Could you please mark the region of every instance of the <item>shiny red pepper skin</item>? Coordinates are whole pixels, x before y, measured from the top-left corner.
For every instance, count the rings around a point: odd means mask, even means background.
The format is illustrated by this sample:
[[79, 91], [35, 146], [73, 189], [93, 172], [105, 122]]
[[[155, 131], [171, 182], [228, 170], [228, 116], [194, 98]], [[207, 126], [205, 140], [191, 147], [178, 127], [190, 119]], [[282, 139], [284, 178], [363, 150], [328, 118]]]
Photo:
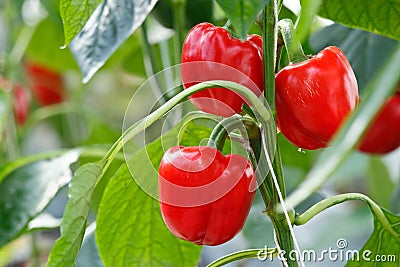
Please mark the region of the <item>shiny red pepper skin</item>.
[[356, 79], [353, 71], [348, 61], [342, 51], [336, 47], [327, 47], [312, 58], [302, 62], [288, 65], [279, 72], [276, 76], [276, 101], [277, 123], [280, 130], [287, 139], [295, 145], [301, 148], [312, 150], [326, 147], [334, 134], [348, 114], [354, 109], [358, 102], [358, 88]]
[[[199, 61], [219, 63], [224, 65], [215, 64], [183, 65], [181, 67], [183, 85], [187, 88], [197, 83], [210, 80], [227, 80], [237, 82], [246, 86], [258, 95], [260, 95], [264, 89], [262, 49], [262, 40], [260, 36], [256, 35], [249, 35], [244, 42], [236, 38], [231, 37], [228, 31], [220, 27], [216, 27], [209, 23], [201, 23], [192, 28], [185, 39], [182, 50], [182, 63], [195, 62]], [[190, 98], [191, 102], [197, 107], [203, 111], [217, 115], [227, 117], [242, 111], [242, 106], [245, 101], [237, 94], [227, 89], [221, 88], [210, 88], [193, 94]]]
[[398, 92], [390, 98], [389, 98], [367, 131], [367, 132], [360, 143], [358, 149], [363, 152], [367, 153], [376, 154], [383, 154], [388, 153], [394, 150], [400, 146], [400, 92]]
[[165, 153], [159, 168], [159, 193], [161, 213], [165, 223], [171, 232], [179, 238], [201, 245], [219, 245], [233, 238], [242, 228], [249, 211], [255, 195], [255, 176], [252, 166], [248, 160], [238, 154], [232, 154], [225, 156], [215, 148], [209, 147], [172, 147]]
[[31, 89], [34, 97], [38, 103], [42, 106], [46, 106], [60, 103], [64, 101], [66, 92], [64, 86], [63, 82], [63, 78], [61, 74], [44, 66], [35, 63], [25, 62], [27, 74], [31, 84]]

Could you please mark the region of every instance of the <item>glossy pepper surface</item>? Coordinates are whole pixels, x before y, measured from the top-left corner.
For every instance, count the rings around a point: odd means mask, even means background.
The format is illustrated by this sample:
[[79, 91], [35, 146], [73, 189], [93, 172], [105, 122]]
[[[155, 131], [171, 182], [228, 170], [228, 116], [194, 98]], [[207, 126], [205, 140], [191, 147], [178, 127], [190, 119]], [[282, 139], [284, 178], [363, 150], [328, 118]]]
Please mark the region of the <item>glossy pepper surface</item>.
[[301, 148], [313, 150], [326, 147], [334, 134], [348, 114], [354, 109], [358, 102], [358, 88], [356, 78], [352, 69], [347, 59], [341, 50], [336, 47], [327, 47], [312, 58], [299, 63], [291, 64], [283, 68], [276, 76], [276, 100], [277, 124], [280, 130], [287, 139], [295, 145]]
[[238, 154], [232, 154], [225, 156], [215, 148], [203, 146], [185, 147], [176, 146], [169, 149], [162, 158], [159, 170], [159, 194], [161, 211], [164, 222], [172, 233], [179, 238], [201, 245], [219, 245], [233, 238], [242, 228], [255, 195], [255, 176], [252, 166], [248, 160]]
[[374, 154], [384, 154], [390, 152], [394, 150], [400, 146], [400, 90], [395, 95], [389, 98], [372, 123], [359, 145], [358, 149], [363, 152]]
[[[231, 37], [228, 31], [220, 27], [216, 27], [209, 23], [201, 23], [192, 28], [185, 39], [182, 50], [182, 63], [181, 67], [182, 79], [185, 89], [197, 83], [212, 80], [225, 80], [237, 82], [249, 88], [259, 96], [264, 89], [262, 50], [262, 40], [260, 36], [256, 35], [249, 35], [245, 41]], [[193, 104], [203, 111], [217, 115], [227, 117], [242, 111], [242, 106], [245, 102], [239, 95], [225, 88], [211, 88], [194, 93], [190, 98]]]

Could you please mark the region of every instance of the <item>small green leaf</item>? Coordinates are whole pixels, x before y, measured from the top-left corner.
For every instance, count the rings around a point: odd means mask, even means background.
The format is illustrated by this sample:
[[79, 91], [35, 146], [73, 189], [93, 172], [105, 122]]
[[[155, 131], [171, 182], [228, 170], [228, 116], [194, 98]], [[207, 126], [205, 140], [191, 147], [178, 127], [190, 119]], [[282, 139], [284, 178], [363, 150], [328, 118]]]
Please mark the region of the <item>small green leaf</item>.
[[0, 176], [0, 246], [5, 244], [23, 233], [27, 230], [28, 223], [44, 209], [55, 196], [60, 189], [70, 181], [72, 174], [70, 167], [72, 163], [76, 162], [80, 153], [79, 150], [74, 150], [54, 158], [45, 158], [34, 160], [22, 159], [16, 162], [13, 162], [3, 167]]
[[385, 208], [390, 208], [390, 198], [395, 187], [395, 186], [392, 180], [389, 172], [386, 166], [379, 157], [371, 157], [369, 161], [368, 168], [368, 189], [369, 195], [376, 203]]
[[62, 18], [64, 27], [65, 41], [66, 46], [81, 30], [91, 14], [95, 9], [101, 2], [101, 0], [86, 0], [82, 1], [66, 0], [60, 0], [60, 14]]
[[242, 0], [217, 0], [217, 2], [223, 10], [230, 21], [236, 30], [236, 33], [243, 41], [246, 37], [246, 35], [251, 26], [254, 22], [258, 14], [262, 11], [265, 6], [270, 0], [247, 0], [249, 1]]
[[390, 57], [393, 50], [398, 42], [392, 39], [379, 35], [361, 30], [353, 29], [337, 24], [333, 24], [318, 31], [311, 35], [309, 42], [314, 51], [317, 52], [328, 46], [333, 45], [339, 47], [344, 52], [352, 67], [356, 76], [360, 92], [363, 92], [368, 83], [375, 74], [382, 66], [386, 60]]
[[47, 266], [64, 266], [69, 267], [75, 265], [77, 255], [80, 249], [86, 226], [92, 195], [96, 184], [101, 174], [103, 166], [99, 163], [89, 163], [80, 167], [76, 172], [70, 184], [69, 193], [70, 198], [67, 204], [62, 221], [61, 228], [61, 237], [56, 242], [49, 256]]
[[385, 0], [354, 0], [350, 1], [336, 0], [326, 0], [321, 4], [319, 15], [323, 17], [345, 25], [350, 27], [362, 29], [396, 39], [400, 41], [400, 0], [393, 0], [389, 1]]
[[105, 266], [188, 266], [195, 266], [199, 258], [200, 252], [200, 247], [190, 243], [178, 239], [171, 234], [165, 226], [160, 213], [158, 201], [154, 199], [143, 191], [135, 182], [130, 173], [126, 165], [123, 166], [109, 183], [105, 191], [100, 207], [97, 222], [96, 237], [101, 257]]
[[83, 82], [87, 82], [125, 40], [141, 25], [154, 6], [157, 0], [110, 0], [103, 1], [101, 5], [97, 7], [84, 26], [81, 31], [70, 43], [70, 48], [83, 74]]
[[398, 267], [400, 264], [400, 217], [391, 214], [384, 210], [382, 211], [389, 222], [392, 228], [397, 234], [397, 236], [390, 232], [375, 218], [374, 227], [374, 231], [369, 239], [360, 251], [358, 259], [354, 258], [346, 264], [346, 267], [355, 267], [359, 266], [366, 267]]

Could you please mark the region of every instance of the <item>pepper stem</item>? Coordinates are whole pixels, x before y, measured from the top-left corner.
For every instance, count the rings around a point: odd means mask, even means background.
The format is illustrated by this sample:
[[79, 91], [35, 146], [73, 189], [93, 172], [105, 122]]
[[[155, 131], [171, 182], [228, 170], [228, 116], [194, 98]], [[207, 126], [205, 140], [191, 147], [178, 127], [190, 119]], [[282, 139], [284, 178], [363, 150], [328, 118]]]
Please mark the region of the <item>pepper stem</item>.
[[222, 152], [225, 142], [225, 141], [231, 131], [238, 129], [241, 133], [243, 137], [247, 135], [246, 127], [249, 125], [253, 125], [254, 121], [250, 118], [241, 116], [236, 114], [230, 117], [225, 118], [218, 123], [214, 128], [210, 136], [207, 146], [214, 147]]
[[307, 58], [303, 52], [301, 44], [296, 37], [294, 28], [293, 23], [290, 19], [283, 19], [278, 22], [278, 28], [282, 36], [287, 52], [290, 63], [298, 63], [307, 60]]

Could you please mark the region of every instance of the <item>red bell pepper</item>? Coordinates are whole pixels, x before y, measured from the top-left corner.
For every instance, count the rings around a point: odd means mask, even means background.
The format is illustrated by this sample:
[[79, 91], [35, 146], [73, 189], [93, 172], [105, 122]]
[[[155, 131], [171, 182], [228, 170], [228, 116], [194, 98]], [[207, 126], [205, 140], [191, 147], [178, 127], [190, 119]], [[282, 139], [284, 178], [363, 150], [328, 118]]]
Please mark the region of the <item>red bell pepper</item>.
[[[201, 23], [192, 28], [185, 39], [182, 50], [181, 69], [184, 87], [187, 88], [197, 83], [212, 80], [226, 80], [239, 83], [249, 88], [259, 96], [264, 89], [262, 49], [262, 40], [260, 36], [256, 35], [249, 35], [245, 41], [231, 37], [228, 31], [220, 27], [216, 27], [209, 23]], [[203, 111], [217, 115], [227, 117], [242, 111], [242, 106], [245, 102], [239, 95], [225, 88], [210, 88], [196, 93], [189, 97], [192, 103], [197, 107]]]
[[356, 78], [352, 69], [348, 61], [342, 51], [336, 47], [327, 47], [312, 58], [299, 63], [291, 64], [283, 68], [276, 76], [276, 101], [277, 125], [285, 137], [296, 146], [306, 149], [317, 149], [326, 147], [334, 134], [348, 114], [354, 109], [358, 102], [358, 88]]

